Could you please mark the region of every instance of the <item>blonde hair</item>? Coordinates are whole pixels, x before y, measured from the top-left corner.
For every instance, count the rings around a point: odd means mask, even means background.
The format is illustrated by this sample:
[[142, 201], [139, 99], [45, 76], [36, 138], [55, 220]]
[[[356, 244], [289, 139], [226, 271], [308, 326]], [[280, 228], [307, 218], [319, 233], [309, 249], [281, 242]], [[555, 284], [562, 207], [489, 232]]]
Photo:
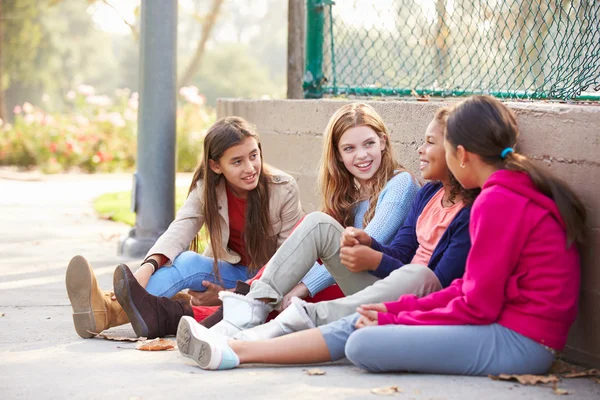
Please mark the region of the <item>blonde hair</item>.
[[321, 211], [331, 216], [343, 226], [353, 226], [353, 213], [349, 211], [356, 206], [359, 199], [360, 191], [353, 176], [345, 167], [338, 153], [338, 144], [343, 134], [349, 129], [359, 126], [366, 126], [374, 130], [385, 145], [382, 155], [381, 165], [368, 184], [371, 186], [371, 195], [368, 208], [363, 220], [363, 226], [367, 225], [374, 215], [378, 197], [389, 180], [397, 173], [407, 170], [395, 160], [391, 146], [389, 133], [381, 117], [371, 106], [363, 103], [353, 103], [344, 106], [337, 110], [331, 118], [324, 132], [324, 145], [319, 170], [318, 183], [321, 196]]

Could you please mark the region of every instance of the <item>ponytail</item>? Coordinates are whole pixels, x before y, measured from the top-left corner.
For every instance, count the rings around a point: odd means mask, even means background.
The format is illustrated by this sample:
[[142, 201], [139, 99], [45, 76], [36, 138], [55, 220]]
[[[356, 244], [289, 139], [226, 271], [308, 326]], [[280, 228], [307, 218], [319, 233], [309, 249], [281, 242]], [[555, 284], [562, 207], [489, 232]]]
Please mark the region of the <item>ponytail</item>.
[[521, 171], [527, 173], [539, 191], [551, 198], [555, 202], [560, 213], [566, 225], [567, 237], [567, 245], [571, 246], [574, 242], [580, 245], [585, 243], [585, 229], [586, 211], [583, 203], [568, 185], [560, 179], [555, 177], [545, 170], [537, 166], [530, 160], [526, 156], [513, 152], [506, 155], [504, 162], [505, 169], [515, 171]]
[[455, 147], [462, 145], [466, 151], [477, 154], [484, 162], [497, 168], [523, 172], [527, 173], [539, 191], [554, 200], [566, 226], [568, 247], [574, 243], [581, 244], [585, 243], [585, 229], [586, 211], [582, 202], [567, 184], [536, 165], [524, 155], [515, 153], [513, 148], [519, 136], [519, 132], [515, 115], [497, 99], [489, 96], [472, 96], [455, 106], [447, 119], [446, 134], [445, 139]]

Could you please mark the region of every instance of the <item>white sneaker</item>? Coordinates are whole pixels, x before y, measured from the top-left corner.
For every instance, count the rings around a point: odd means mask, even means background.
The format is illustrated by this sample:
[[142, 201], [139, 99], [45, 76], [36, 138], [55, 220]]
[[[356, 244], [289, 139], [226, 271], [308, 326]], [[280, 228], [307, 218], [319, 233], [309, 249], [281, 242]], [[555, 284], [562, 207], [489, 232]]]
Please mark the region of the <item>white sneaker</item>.
[[304, 301], [296, 297], [293, 297], [289, 306], [274, 319], [265, 324], [254, 327], [254, 328], [242, 331], [232, 337], [237, 340], [252, 341], [265, 340], [316, 327], [315, 323], [310, 318], [303, 306]]
[[210, 330], [223, 336], [228, 337], [232, 337], [239, 332], [263, 324], [271, 311], [272, 307], [262, 302], [243, 295], [233, 293], [226, 291], [220, 291], [219, 296], [223, 303], [223, 320], [213, 326]]
[[231, 369], [237, 367], [240, 363], [239, 358], [227, 343], [228, 339], [212, 332], [203, 326], [197, 323], [192, 317], [185, 316], [180, 319], [177, 332], [177, 342], [178, 348], [181, 354], [195, 361], [200, 368], [208, 370], [216, 370]]

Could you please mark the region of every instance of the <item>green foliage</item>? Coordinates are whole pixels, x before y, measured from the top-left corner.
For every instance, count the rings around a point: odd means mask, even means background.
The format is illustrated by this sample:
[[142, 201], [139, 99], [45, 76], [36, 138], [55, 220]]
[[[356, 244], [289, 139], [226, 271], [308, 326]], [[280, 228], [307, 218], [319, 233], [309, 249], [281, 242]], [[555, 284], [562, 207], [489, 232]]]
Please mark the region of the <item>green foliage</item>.
[[3, 61], [2, 70], [2, 91], [10, 86], [13, 81], [18, 80], [30, 83], [35, 81], [35, 66], [34, 61], [37, 56], [42, 37], [43, 30], [40, 20], [40, 14], [45, 9], [44, 3], [33, 0], [22, 0], [18, 1], [3, 1], [1, 22], [4, 32], [4, 40], [2, 44]]
[[[134, 35], [125, 35], [103, 31], [98, 24], [94, 12], [106, 6], [99, 0], [77, 1], [51, 0], [19, 0], [15, 1], [3, 1], [4, 13], [19, 16], [5, 22], [4, 49], [3, 53], [5, 70], [0, 79], [6, 92], [6, 105], [9, 112], [15, 105], [27, 102], [42, 105], [45, 112], [73, 111], [73, 104], [64, 97], [69, 89], [84, 83], [95, 87], [97, 93], [111, 95], [118, 88], [126, 87], [134, 91], [138, 91], [139, 69], [139, 42]], [[207, 104], [214, 105], [218, 97], [285, 97], [286, 31], [285, 13], [287, 2], [279, 0], [238, 0], [225, 3], [212, 36], [209, 40], [204, 58], [192, 83], [200, 88], [206, 97]], [[184, 13], [181, 3], [178, 24], [178, 66], [183, 70], [198, 44], [204, 16], [213, 1], [191, 0], [193, 10]], [[194, 164], [191, 153], [185, 155], [188, 164]], [[139, 15], [135, 15], [138, 20], [128, 21], [139, 29]], [[12, 123], [12, 113], [8, 118]]]
[[[131, 226], [135, 225], [135, 213], [132, 212], [130, 208], [131, 200], [131, 191], [126, 192], [106, 193], [95, 199], [93, 204], [96, 213], [102, 217], [127, 224]], [[177, 186], [175, 196], [176, 209], [179, 209], [183, 204], [187, 196], [188, 187]]]
[[201, 88], [208, 104], [213, 105], [218, 97], [260, 98], [264, 96], [275, 97], [285, 97], [285, 83], [277, 84], [269, 77], [268, 70], [263, 67], [252, 54], [252, 50], [245, 46], [232, 44], [222, 46], [207, 52], [205, 60], [194, 80], [195, 85]]
[[[138, 104], [137, 93], [131, 93], [126, 89], [117, 91], [114, 101], [106, 96], [95, 95], [94, 87], [81, 85], [76, 92], [71, 90], [68, 95], [71, 111], [67, 113], [49, 113], [28, 103], [14, 108], [14, 124], [0, 125], [0, 165], [14, 165], [24, 167], [37, 167], [48, 173], [56, 173], [75, 169], [86, 172], [105, 172], [128, 171], [134, 167], [136, 158], [137, 110]], [[214, 112], [197, 101], [193, 103], [184, 101], [178, 110], [177, 151], [178, 171], [192, 171], [197, 165], [202, 147], [202, 140], [204, 132], [215, 119]]]

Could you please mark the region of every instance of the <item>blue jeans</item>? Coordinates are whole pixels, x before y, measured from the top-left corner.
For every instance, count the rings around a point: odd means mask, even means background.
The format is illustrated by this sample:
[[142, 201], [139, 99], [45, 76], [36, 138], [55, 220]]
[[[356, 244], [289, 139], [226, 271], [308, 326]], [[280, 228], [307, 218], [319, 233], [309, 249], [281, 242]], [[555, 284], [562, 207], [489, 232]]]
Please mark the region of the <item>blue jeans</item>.
[[218, 267], [220, 275], [220, 281], [216, 278], [213, 272], [213, 259], [199, 254], [192, 251], [186, 251], [177, 256], [173, 261], [172, 266], [164, 266], [156, 271], [151, 277], [146, 289], [151, 294], [157, 296], [171, 297], [183, 289], [191, 289], [197, 291], [205, 291], [206, 287], [201, 284], [203, 280], [209, 281], [220, 285], [227, 289], [235, 287], [238, 279], [244, 281], [252, 277], [248, 273], [248, 267], [240, 265], [233, 265], [219, 259]]
[[539, 343], [498, 324], [482, 325], [433, 326], [390, 325], [367, 327], [358, 330], [354, 327], [359, 314], [354, 314], [331, 323], [319, 327], [328, 347], [332, 360], [340, 359], [346, 356], [354, 365], [371, 372], [403, 371], [440, 374], [480, 375], [517, 374], [543, 374], [548, 371], [554, 360], [552, 352]]

